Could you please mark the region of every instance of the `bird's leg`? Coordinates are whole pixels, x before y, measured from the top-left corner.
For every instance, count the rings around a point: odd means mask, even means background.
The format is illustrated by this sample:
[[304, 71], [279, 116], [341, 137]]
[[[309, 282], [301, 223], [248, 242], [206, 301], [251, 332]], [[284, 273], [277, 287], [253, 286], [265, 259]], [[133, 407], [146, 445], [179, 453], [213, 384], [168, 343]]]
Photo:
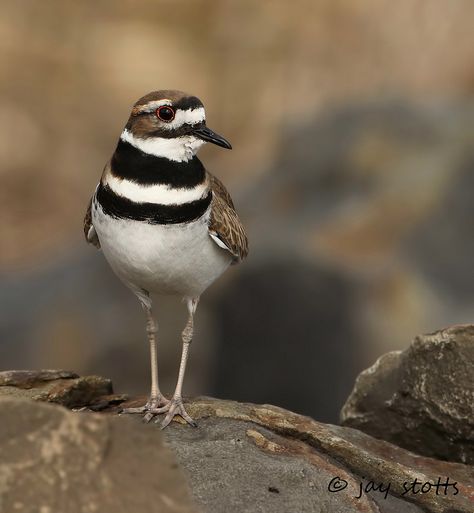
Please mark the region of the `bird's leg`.
[[156, 340], [157, 326], [152, 314], [151, 307], [144, 305], [147, 317], [147, 322], [146, 326], [147, 336], [150, 348], [151, 374], [151, 391], [150, 396], [147, 402], [144, 406], [136, 408], [127, 408], [122, 411], [122, 413], [146, 413], [144, 420], [148, 422], [156, 413], [156, 409], [166, 406], [170, 401], [164, 397], [159, 388], [158, 377], [157, 352], [157, 342]]
[[152, 314], [151, 309], [147, 309], [147, 325], [146, 329], [150, 348], [151, 376], [151, 390], [149, 399], [146, 405], [148, 409], [158, 408], [168, 404], [169, 400], [164, 397], [159, 388], [158, 375], [157, 352], [157, 339], [156, 341], [157, 326]]
[[182, 350], [182, 354], [177, 383], [175, 391], [171, 400], [168, 405], [158, 410], [163, 413], [167, 411], [167, 414], [161, 425], [162, 429], [166, 427], [170, 423], [174, 416], [179, 415], [192, 426], [196, 427], [197, 425], [193, 419], [189, 415], [184, 408], [182, 396], [182, 389], [186, 368], [189, 349], [193, 336], [193, 328], [194, 314], [196, 310], [199, 298], [187, 298], [187, 304], [189, 315], [187, 323], [182, 333], [182, 341], [183, 345]]

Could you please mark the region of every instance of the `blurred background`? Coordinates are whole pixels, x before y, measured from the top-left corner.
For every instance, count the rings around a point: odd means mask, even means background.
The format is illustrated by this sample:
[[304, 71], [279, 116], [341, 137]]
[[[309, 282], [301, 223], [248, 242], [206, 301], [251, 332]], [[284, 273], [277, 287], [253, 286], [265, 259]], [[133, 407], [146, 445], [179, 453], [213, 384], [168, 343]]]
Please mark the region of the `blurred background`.
[[[470, 0], [295, 0], [291, 2], [138, 0], [79, 2], [59, 0], [4, 0], [0, 22], [0, 368], [67, 368], [82, 374], [98, 373], [112, 378], [118, 392], [148, 394], [149, 366], [143, 314], [134, 296], [114, 276], [101, 255], [83, 240], [82, 223], [85, 207], [136, 99], [153, 89], [182, 88], [204, 100], [209, 126], [232, 141], [233, 152], [207, 146], [199, 155], [207, 167], [227, 184], [249, 233], [251, 250], [248, 260], [226, 273], [201, 299], [184, 393], [277, 404], [325, 421], [335, 422], [357, 374], [384, 352], [407, 347], [415, 334], [473, 320], [474, 212], [474, 3]], [[177, 298], [162, 298], [155, 308], [160, 327], [160, 379], [165, 392], [173, 392], [181, 349], [180, 334], [186, 319], [185, 307]]]

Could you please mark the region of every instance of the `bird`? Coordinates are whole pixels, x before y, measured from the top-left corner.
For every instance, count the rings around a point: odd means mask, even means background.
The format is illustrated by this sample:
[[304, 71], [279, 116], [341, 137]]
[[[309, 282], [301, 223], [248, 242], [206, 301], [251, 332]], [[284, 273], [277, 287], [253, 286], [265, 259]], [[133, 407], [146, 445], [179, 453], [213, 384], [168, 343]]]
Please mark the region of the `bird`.
[[[158, 90], [147, 94], [136, 101], [111, 158], [105, 166], [99, 182], [89, 202], [84, 219], [84, 232], [87, 242], [99, 248], [115, 274], [137, 297], [146, 315], [146, 331], [150, 351], [151, 373], [151, 388], [148, 400], [144, 406], [123, 409], [122, 413], [143, 414], [145, 422], [160, 422], [160, 414], [166, 414], [160, 425], [164, 429], [177, 414], [193, 427], [197, 425], [187, 412], [183, 403], [182, 390], [190, 346], [193, 338], [194, 318], [201, 295], [228, 267], [244, 260], [248, 254], [248, 237], [229, 193], [221, 181], [206, 169], [195, 153], [207, 142], [227, 149], [232, 149], [231, 144], [223, 137], [207, 127], [204, 105], [199, 98], [177, 90]], [[188, 310], [187, 322], [181, 334], [182, 352], [175, 392], [168, 400], [159, 388], [157, 349], [157, 327], [152, 308], [160, 295], [171, 295], [183, 298]]]

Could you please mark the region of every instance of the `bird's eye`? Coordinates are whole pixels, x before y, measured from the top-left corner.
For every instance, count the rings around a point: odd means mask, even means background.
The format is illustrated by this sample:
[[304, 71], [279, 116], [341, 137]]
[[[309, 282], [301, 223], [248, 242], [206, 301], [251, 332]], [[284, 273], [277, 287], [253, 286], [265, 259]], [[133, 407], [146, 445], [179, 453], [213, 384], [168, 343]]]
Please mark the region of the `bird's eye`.
[[173, 120], [175, 116], [175, 112], [174, 111], [171, 107], [167, 106], [161, 106], [156, 110], [156, 114], [159, 119], [166, 122], [169, 122]]

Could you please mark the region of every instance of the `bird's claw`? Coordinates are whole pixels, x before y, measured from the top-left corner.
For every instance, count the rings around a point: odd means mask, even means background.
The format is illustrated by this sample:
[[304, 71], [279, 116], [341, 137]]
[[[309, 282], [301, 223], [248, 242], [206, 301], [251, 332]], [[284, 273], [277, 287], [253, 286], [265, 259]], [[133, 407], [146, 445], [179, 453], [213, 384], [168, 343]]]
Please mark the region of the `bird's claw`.
[[[170, 400], [161, 395], [157, 398], [151, 399], [142, 407], [126, 408], [122, 409], [121, 414], [144, 414], [143, 421], [148, 424], [155, 416], [166, 413], [166, 416], [161, 423], [161, 429], [163, 429], [169, 425], [173, 418], [177, 415], [181, 416], [187, 423], [194, 427], [198, 427], [196, 423], [190, 416], [184, 408], [182, 397], [174, 397]], [[154, 423], [158, 423], [160, 419], [156, 419]]]
[[157, 398], [150, 398], [145, 405], [141, 407], [127, 408], [122, 409], [121, 414], [145, 414], [143, 418], [144, 422], [148, 423], [155, 415], [160, 408], [166, 408], [170, 401], [170, 400], [160, 394]]
[[[181, 416], [185, 421], [193, 427], [197, 427], [197, 424], [190, 416], [186, 411], [184, 407], [183, 402], [181, 397], [173, 397], [169, 403], [165, 406], [156, 410], [156, 413], [167, 413], [165, 418], [161, 424], [161, 429], [166, 428], [170, 423], [173, 418], [177, 415]], [[155, 419], [155, 423], [157, 423], [159, 419]]]

